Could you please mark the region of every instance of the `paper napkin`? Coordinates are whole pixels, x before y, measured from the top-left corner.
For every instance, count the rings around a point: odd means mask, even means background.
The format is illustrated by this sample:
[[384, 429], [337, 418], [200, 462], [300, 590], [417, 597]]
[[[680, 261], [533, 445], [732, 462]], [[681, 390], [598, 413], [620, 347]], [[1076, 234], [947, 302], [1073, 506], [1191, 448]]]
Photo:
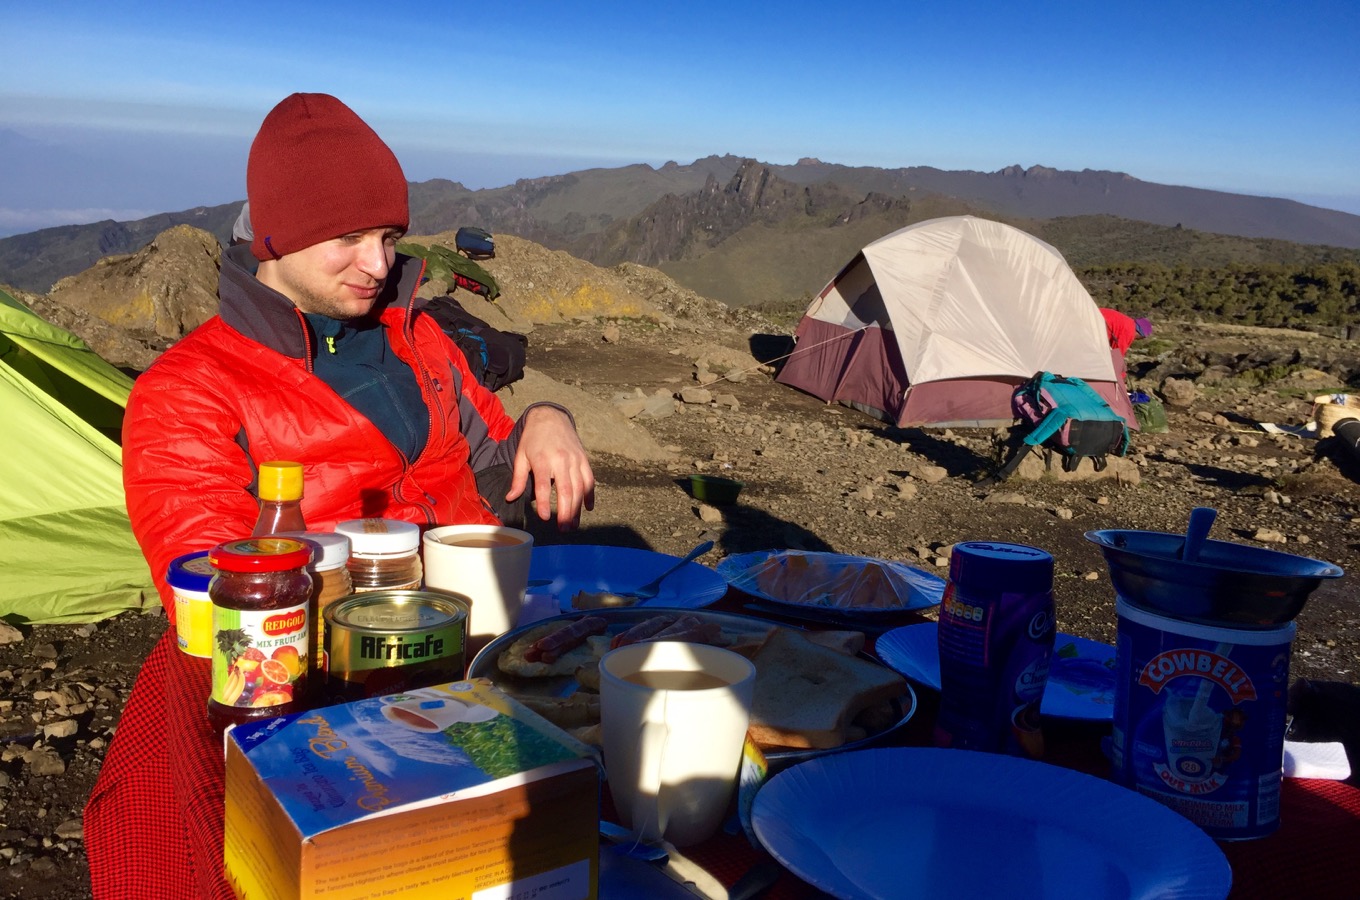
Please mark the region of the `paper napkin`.
[[1344, 780], [1350, 777], [1351, 767], [1344, 745], [1340, 742], [1305, 742], [1284, 740], [1283, 773], [1284, 777]]

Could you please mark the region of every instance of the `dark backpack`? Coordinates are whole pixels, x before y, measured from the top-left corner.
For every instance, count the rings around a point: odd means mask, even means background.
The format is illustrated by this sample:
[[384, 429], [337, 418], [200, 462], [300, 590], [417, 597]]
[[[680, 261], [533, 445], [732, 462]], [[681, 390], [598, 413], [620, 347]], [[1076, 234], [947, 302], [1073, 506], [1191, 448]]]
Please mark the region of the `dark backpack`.
[[1126, 423], [1090, 385], [1080, 378], [1040, 372], [1016, 388], [1012, 397], [1012, 409], [1019, 422], [1017, 429], [1021, 441], [996, 476], [996, 480], [1002, 480], [1011, 474], [1031, 448], [1041, 446], [1061, 456], [1064, 471], [1074, 471], [1082, 458], [1090, 458], [1096, 471], [1104, 470], [1108, 455], [1124, 456], [1131, 442]]
[[469, 258], [474, 260], [495, 258], [494, 238], [490, 233], [482, 229], [468, 226], [459, 227], [455, 235], [455, 248]]
[[450, 296], [442, 296], [430, 300], [424, 308], [463, 352], [473, 376], [486, 387], [493, 392], [522, 378], [527, 355], [528, 340], [525, 335], [496, 329], [467, 311]]

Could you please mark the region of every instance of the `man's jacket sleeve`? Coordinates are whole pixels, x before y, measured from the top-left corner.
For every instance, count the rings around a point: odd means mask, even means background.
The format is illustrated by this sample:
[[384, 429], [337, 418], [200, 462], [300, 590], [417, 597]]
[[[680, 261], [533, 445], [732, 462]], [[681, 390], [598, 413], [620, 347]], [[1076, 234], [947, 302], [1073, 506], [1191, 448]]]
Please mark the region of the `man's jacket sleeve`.
[[[517, 420], [510, 418], [499, 398], [487, 389], [472, 375], [461, 350], [440, 330], [460, 383], [459, 412], [462, 432], [469, 445], [469, 466], [475, 474], [498, 465], [512, 466], [523, 431], [525, 419], [533, 408], [545, 406], [560, 410], [574, 422], [570, 412], [558, 404], [545, 402], [531, 404]], [[429, 316], [422, 316], [427, 323], [435, 324]]]
[[124, 457], [123, 480], [131, 526], [146, 558], [169, 615], [174, 616], [173, 596], [164, 578], [169, 563], [174, 557], [249, 535], [258, 515], [258, 504], [248, 489], [253, 477], [253, 465], [235, 439], [242, 426], [209, 393], [187, 384], [169, 384], [155, 377], [154, 365], [134, 386], [124, 419], [123, 435]]

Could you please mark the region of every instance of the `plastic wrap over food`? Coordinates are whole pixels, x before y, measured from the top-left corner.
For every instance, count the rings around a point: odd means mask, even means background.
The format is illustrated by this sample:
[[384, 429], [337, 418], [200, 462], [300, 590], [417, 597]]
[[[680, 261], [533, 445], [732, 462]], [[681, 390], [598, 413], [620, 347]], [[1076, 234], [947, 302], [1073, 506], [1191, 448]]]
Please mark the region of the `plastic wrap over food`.
[[717, 567], [732, 586], [747, 593], [780, 603], [847, 611], [888, 612], [917, 609], [939, 604], [946, 584], [943, 579], [900, 562], [833, 553], [782, 550], [739, 554], [726, 559]]

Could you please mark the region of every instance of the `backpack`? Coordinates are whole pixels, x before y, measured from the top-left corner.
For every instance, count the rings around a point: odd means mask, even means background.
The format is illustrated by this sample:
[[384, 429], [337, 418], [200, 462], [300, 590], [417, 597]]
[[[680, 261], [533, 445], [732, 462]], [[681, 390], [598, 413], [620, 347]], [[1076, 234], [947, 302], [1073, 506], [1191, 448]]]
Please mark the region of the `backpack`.
[[468, 226], [459, 227], [455, 235], [455, 248], [468, 258], [474, 260], [495, 258], [494, 239], [490, 233], [482, 229]]
[[451, 287], [462, 288], [494, 302], [501, 293], [494, 277], [475, 262], [445, 247], [438, 245], [427, 246], [406, 242], [397, 244], [397, 252], [426, 260], [426, 277], [433, 279], [446, 279]]
[[428, 301], [424, 309], [440, 326], [463, 353], [473, 376], [491, 392], [522, 379], [527, 355], [528, 340], [525, 335], [496, 329], [467, 311], [450, 296], [441, 296]]
[[1022, 440], [996, 476], [996, 480], [1002, 480], [1011, 474], [1031, 448], [1041, 446], [1056, 453], [1062, 458], [1064, 471], [1073, 472], [1083, 458], [1091, 458], [1096, 472], [1105, 469], [1107, 455], [1124, 456], [1130, 446], [1130, 435], [1126, 423], [1090, 385], [1080, 378], [1040, 372], [1016, 388], [1012, 397], [1012, 410], [1020, 421], [1017, 428]]
[[1130, 402], [1141, 433], [1147, 434], [1164, 433], [1170, 431], [1165, 409], [1161, 401], [1153, 395], [1140, 391], [1134, 391], [1129, 393]]

